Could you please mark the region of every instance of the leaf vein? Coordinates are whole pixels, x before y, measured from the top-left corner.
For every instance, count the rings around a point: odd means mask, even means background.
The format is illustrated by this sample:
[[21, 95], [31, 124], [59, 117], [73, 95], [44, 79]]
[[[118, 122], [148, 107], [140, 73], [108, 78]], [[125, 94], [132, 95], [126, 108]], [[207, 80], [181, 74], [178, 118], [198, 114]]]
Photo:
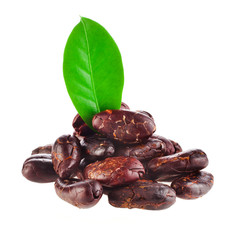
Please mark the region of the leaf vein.
[[92, 67], [91, 63], [91, 59], [89, 45], [87, 33], [85, 24], [83, 18], [80, 20], [82, 20], [83, 26], [84, 31], [87, 45], [88, 57], [89, 66], [91, 75], [92, 82], [91, 80], [92, 86], [94, 97], [96, 101], [96, 107], [98, 112], [100, 112], [100, 110], [97, 97], [96, 94], [94, 82], [93, 75]]

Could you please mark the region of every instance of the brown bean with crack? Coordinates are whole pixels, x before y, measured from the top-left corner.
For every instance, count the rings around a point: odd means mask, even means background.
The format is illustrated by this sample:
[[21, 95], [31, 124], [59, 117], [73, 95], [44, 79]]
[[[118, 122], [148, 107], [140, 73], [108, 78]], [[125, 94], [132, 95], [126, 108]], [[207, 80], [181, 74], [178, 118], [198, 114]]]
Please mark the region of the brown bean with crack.
[[94, 134], [95, 132], [89, 127], [88, 126], [84, 121], [78, 113], [74, 118], [72, 124], [72, 125], [74, 129], [75, 130], [74, 135], [84, 136], [88, 136]]
[[113, 156], [121, 156], [134, 157], [141, 161], [146, 161], [156, 157], [159, 157], [171, 154], [174, 154], [176, 151], [172, 142], [172, 141], [169, 140], [163, 137], [156, 135], [154, 135], [142, 143], [138, 144], [123, 144], [116, 147], [116, 152]]
[[124, 185], [129, 184], [139, 179], [145, 172], [144, 168], [140, 161], [139, 162], [136, 158], [128, 157], [112, 157], [108, 158], [104, 159], [106, 160], [98, 161], [88, 165], [84, 170], [84, 177], [90, 179], [98, 180], [102, 185], [108, 187], [112, 187]]
[[82, 148], [83, 153], [88, 157], [95, 157], [97, 161], [97, 159], [103, 159], [107, 157], [113, 156], [113, 155], [115, 152], [115, 148], [111, 140], [97, 134], [94, 134], [94, 135], [86, 137], [83, 138], [80, 142], [80, 144]]
[[94, 180], [86, 180], [82, 181], [77, 179], [65, 179], [65, 180], [58, 178], [55, 183], [55, 190], [58, 196], [65, 201], [79, 208], [88, 208], [92, 207], [97, 204], [100, 199], [101, 199], [103, 191], [102, 187], [100, 183]]
[[[73, 135], [78, 136], [76, 137], [85, 136], [89, 136], [95, 134], [95, 132], [87, 125], [79, 114], [76, 114], [76, 115], [73, 120], [72, 125], [75, 131], [74, 131]], [[122, 101], [120, 109], [123, 110], [128, 110], [130, 109], [128, 105]]]
[[55, 142], [53, 146], [52, 153], [52, 160], [54, 169], [59, 176], [64, 179], [70, 177], [75, 174], [78, 169], [79, 164], [81, 159], [81, 149], [79, 141], [76, 137], [69, 135], [62, 135], [62, 136], [58, 138]]
[[151, 210], [160, 210], [168, 208], [175, 203], [176, 199], [176, 194], [174, 190], [169, 186], [164, 184], [151, 181], [143, 180], [139, 180], [127, 186], [116, 189], [109, 193], [108, 196], [109, 202], [112, 206], [122, 208], [137, 208]]
[[58, 177], [58, 176], [54, 170], [53, 167], [51, 154], [34, 154], [25, 161], [23, 165], [22, 172], [23, 176], [29, 180], [34, 182], [43, 183], [54, 182]]
[[212, 187], [214, 182], [214, 178], [212, 174], [202, 171], [198, 171], [200, 172], [194, 172], [182, 177], [176, 179], [172, 182], [171, 187], [176, 191], [177, 197], [185, 199], [195, 199], [201, 197], [207, 193]]
[[107, 110], [96, 114], [93, 118], [92, 123], [94, 128], [99, 132], [109, 138], [125, 143], [137, 143], [142, 142], [147, 139], [155, 132], [156, 128], [155, 124], [152, 118], [142, 113], [125, 110]]
[[204, 168], [208, 165], [208, 159], [206, 154], [201, 150], [197, 149], [192, 149], [194, 150], [190, 150], [182, 152], [181, 152], [171, 155], [162, 157], [158, 157], [153, 159], [149, 161], [147, 165], [148, 173], [151, 177], [152, 179], [163, 180], [164, 180], [186, 174], [192, 172], [200, 170]]

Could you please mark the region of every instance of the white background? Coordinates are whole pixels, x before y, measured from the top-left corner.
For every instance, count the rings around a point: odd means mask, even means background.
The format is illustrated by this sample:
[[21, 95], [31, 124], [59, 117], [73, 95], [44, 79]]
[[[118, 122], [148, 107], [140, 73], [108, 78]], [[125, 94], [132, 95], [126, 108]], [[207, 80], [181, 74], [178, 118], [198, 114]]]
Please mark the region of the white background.
[[[0, 216], [2, 220], [0, 234], [1, 239], [150, 239], [228, 239], [239, 239], [240, 190], [239, 182], [240, 155], [239, 151], [240, 117], [239, 109], [240, 51], [240, 1], [185, 0], [177, 1], [132, 1], [81, 0], [75, 1], [34, 1], [0, 1], [0, 60], [1, 148]], [[148, 111], [154, 116], [157, 127], [157, 133], [180, 143], [185, 150], [191, 148], [200, 148], [206, 152], [209, 158], [209, 166], [205, 169], [215, 175], [215, 184], [211, 191], [201, 199], [193, 200], [178, 200], [170, 209], [159, 211], [117, 209], [108, 204], [106, 195], [95, 207], [85, 210], [78, 209], [63, 201], [55, 193], [53, 184], [39, 184], [27, 181], [21, 174], [22, 163], [37, 146], [54, 142], [60, 135], [73, 132], [71, 124], [76, 112], [66, 90], [62, 73], [63, 50], [68, 36], [73, 28], [79, 21], [79, 15], [93, 19], [103, 25], [114, 38], [121, 51], [125, 72], [125, 82], [123, 100], [134, 110], [140, 109]]]

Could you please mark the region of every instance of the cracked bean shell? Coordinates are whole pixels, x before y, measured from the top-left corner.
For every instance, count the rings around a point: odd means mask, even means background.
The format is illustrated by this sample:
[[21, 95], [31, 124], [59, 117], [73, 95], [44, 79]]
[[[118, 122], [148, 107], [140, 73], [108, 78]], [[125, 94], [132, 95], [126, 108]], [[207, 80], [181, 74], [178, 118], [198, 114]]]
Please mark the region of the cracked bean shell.
[[[74, 129], [75, 130], [74, 135], [79, 136], [89, 136], [95, 134], [95, 132], [89, 127], [88, 126], [81, 117], [78, 113], [77, 113], [73, 120], [72, 125]], [[129, 106], [125, 103], [122, 102], [121, 105], [120, 109], [123, 110], [129, 110]]]
[[51, 154], [37, 154], [33, 155], [27, 159], [26, 160], [23, 165], [22, 172], [23, 176], [29, 180], [34, 182], [43, 183], [54, 182], [58, 177], [58, 176], [54, 170], [53, 167]]
[[207, 155], [201, 150], [197, 149], [193, 149], [191, 150], [185, 151], [177, 153], [172, 155], [161, 157], [154, 158], [148, 162], [147, 167], [148, 174], [150, 175], [152, 179], [156, 179], [160, 181], [161, 181], [182, 175], [192, 172], [200, 170], [204, 168], [208, 165], [208, 160]]
[[119, 188], [114, 190], [108, 194], [108, 199], [110, 204], [115, 207], [122, 208], [137, 208], [151, 210], [160, 210], [168, 208], [175, 203], [176, 199], [176, 193], [172, 188], [167, 185], [161, 183], [155, 182], [148, 180], [140, 180], [127, 186]]
[[201, 197], [207, 193], [212, 187], [214, 182], [214, 178], [212, 174], [202, 171], [198, 171], [200, 172], [194, 172], [182, 177], [176, 179], [172, 182], [171, 186], [176, 192], [177, 197], [185, 199], [195, 199]]
[[112, 187], [124, 185], [129, 184], [139, 179], [145, 172], [144, 168], [140, 161], [139, 162], [136, 158], [128, 157], [109, 157], [111, 158], [107, 158], [104, 160], [95, 162], [90, 164], [86, 166], [83, 173], [85, 178], [92, 179], [99, 181], [102, 185], [108, 187]]
[[143, 141], [147, 139], [155, 132], [156, 128], [155, 124], [152, 118], [142, 113], [138, 112], [134, 112], [126, 110], [107, 110], [96, 114], [93, 118], [92, 123], [94, 128], [99, 132], [109, 138], [125, 143], [138, 143]]
[[53, 146], [52, 153], [52, 160], [54, 169], [59, 176], [64, 179], [64, 178], [68, 178], [75, 174], [78, 169], [79, 164], [81, 159], [81, 149], [79, 141], [76, 137], [69, 135], [63, 135], [56, 140]]
[[102, 187], [100, 183], [94, 180], [84, 180], [82, 181], [78, 179], [66, 179], [64, 180], [60, 178], [58, 178], [55, 183], [55, 190], [58, 196], [65, 201], [79, 208], [88, 208], [92, 207], [97, 204], [100, 199], [101, 199], [103, 191]]
[[116, 152], [113, 156], [127, 156], [134, 157], [141, 161], [144, 161], [149, 160], [156, 157], [159, 157], [175, 153], [175, 149], [173, 143], [169, 140], [163, 137], [156, 135], [150, 136], [147, 140], [142, 143], [136, 144], [123, 144], [116, 147]]

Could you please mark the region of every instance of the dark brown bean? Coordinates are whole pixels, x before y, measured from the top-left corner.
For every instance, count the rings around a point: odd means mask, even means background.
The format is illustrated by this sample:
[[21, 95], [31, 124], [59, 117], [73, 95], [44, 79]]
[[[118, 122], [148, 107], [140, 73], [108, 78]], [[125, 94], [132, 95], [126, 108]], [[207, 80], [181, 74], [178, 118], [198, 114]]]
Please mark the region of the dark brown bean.
[[162, 148], [163, 150], [162, 149], [163, 155], [161, 156], [165, 156], [170, 155], [175, 153], [175, 149], [173, 144], [172, 144], [171, 140], [169, 140], [166, 138], [165, 137], [154, 134], [152, 137], [153, 139], [157, 139], [162, 141], [164, 143]]
[[170, 186], [176, 191], [177, 197], [185, 199], [195, 199], [201, 197], [207, 193], [212, 187], [214, 182], [214, 178], [212, 174], [202, 171], [198, 172], [195, 172], [191, 173], [186, 176], [175, 179]]
[[100, 199], [102, 196], [103, 191], [102, 187], [100, 183], [94, 180], [87, 180], [81, 181], [77, 179], [65, 179], [65, 180], [58, 178], [55, 183], [55, 190], [58, 196], [65, 201], [79, 208], [89, 208], [97, 204]]
[[178, 143], [171, 140], [170, 140], [174, 147], [175, 151], [174, 153], [182, 152], [182, 148], [181, 147]]
[[74, 118], [72, 124], [73, 127], [75, 131], [74, 134], [75, 135], [83, 136], [87, 136], [91, 135], [95, 133], [92, 129], [87, 126], [87, 125], [80, 116], [78, 113]]
[[52, 160], [54, 169], [58, 175], [62, 178], [68, 178], [75, 174], [78, 169], [79, 164], [81, 159], [81, 149], [79, 141], [76, 137], [69, 135], [63, 135], [56, 140], [53, 146], [52, 153]]
[[121, 156], [134, 157], [141, 161], [146, 161], [153, 158], [167, 155], [175, 153], [175, 149], [171, 141], [163, 137], [156, 135], [154, 135], [148, 138], [145, 142], [138, 144], [130, 144], [132, 145], [126, 144], [118, 145], [116, 149], [116, 154], [115, 152], [114, 156]]
[[164, 144], [161, 140], [150, 137], [147, 141], [139, 144], [130, 144], [118, 145], [116, 149], [116, 154], [115, 152], [114, 156], [119, 156], [134, 157], [141, 161], [143, 161], [159, 156], [163, 156], [165, 151], [164, 150]]
[[58, 176], [54, 170], [53, 167], [51, 154], [37, 154], [33, 155], [27, 159], [26, 160], [23, 165], [22, 172], [23, 176], [29, 180], [34, 182], [43, 183], [54, 182], [58, 177]]
[[138, 110], [135, 112], [143, 114], [150, 118], [154, 121], [153, 117], [149, 112], [141, 110]]
[[115, 148], [112, 142], [108, 139], [104, 137], [97, 135], [99, 134], [95, 134], [92, 136], [85, 137], [80, 141], [80, 145], [81, 143], [83, 153], [88, 157], [96, 157], [98, 160], [101, 159], [112, 156], [115, 152]]
[[134, 158], [130, 157], [111, 157], [109, 158], [104, 159], [106, 160], [98, 161], [96, 162], [88, 165], [84, 170], [84, 177], [90, 179], [98, 180], [103, 186], [112, 187], [128, 184], [137, 180], [143, 175], [145, 171], [141, 162]]
[[197, 149], [192, 149], [194, 150], [190, 150], [182, 152], [167, 156], [155, 158], [149, 161], [148, 165], [147, 163], [148, 173], [152, 179], [163, 180], [171, 179], [174, 177], [199, 170], [203, 169], [204, 168], [208, 165], [208, 159], [205, 153], [201, 150]]
[[[73, 134], [74, 135], [77, 137], [80, 136], [89, 136], [95, 134], [95, 132], [89, 127], [88, 126], [84, 121], [79, 114], [76, 114], [76, 115], [73, 120], [72, 125], [75, 131]], [[130, 109], [128, 105], [127, 104], [122, 102], [121, 105], [120, 109], [123, 110], [128, 110]]]
[[125, 208], [137, 208], [151, 210], [160, 210], [165, 209], [169, 207], [175, 203], [176, 199], [176, 193], [172, 188], [167, 185], [151, 181], [141, 180], [137, 180], [139, 181], [133, 183], [128, 186], [122, 187], [114, 190], [108, 194], [109, 203], [114, 207]]
[[125, 103], [123, 101], [121, 104], [120, 110], [130, 110], [129, 106]]
[[37, 148], [32, 151], [31, 155], [38, 154], [51, 154], [52, 148], [52, 144], [47, 144], [49, 145], [41, 146]]
[[124, 110], [107, 110], [96, 114], [93, 118], [92, 123], [94, 128], [102, 134], [109, 138], [125, 143], [136, 143], [141, 142], [147, 139], [155, 132], [156, 128], [154, 121], [149, 117], [141, 113]]

